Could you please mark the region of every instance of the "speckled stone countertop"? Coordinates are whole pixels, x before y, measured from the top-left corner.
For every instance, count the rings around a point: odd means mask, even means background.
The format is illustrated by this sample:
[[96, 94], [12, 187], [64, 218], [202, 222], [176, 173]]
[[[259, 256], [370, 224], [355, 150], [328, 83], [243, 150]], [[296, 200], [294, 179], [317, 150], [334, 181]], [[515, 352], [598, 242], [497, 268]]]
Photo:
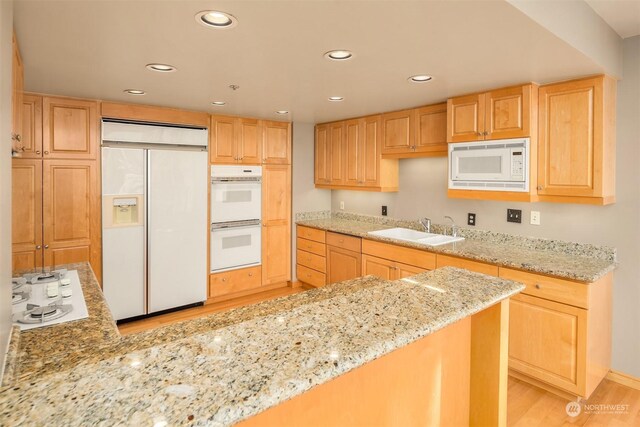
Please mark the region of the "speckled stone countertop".
[[104, 337], [105, 346], [84, 350], [94, 355], [69, 369], [35, 375], [0, 393], [0, 418], [5, 425], [128, 425], [179, 424], [227, 426], [249, 417], [486, 308], [521, 291], [525, 287], [518, 283], [449, 267], [392, 282], [369, 276], [209, 316], [201, 319], [168, 326], [130, 339]]
[[[466, 240], [439, 246], [427, 246], [415, 243], [370, 235], [369, 232], [387, 228], [400, 227], [422, 230], [417, 221], [406, 221], [354, 214], [333, 214], [332, 216], [296, 221], [299, 225], [331, 231], [423, 250], [435, 253], [450, 255], [512, 268], [583, 282], [594, 282], [616, 268], [615, 249], [587, 244], [580, 244], [547, 239], [528, 238], [466, 228], [460, 229], [460, 234]], [[444, 233], [444, 225], [432, 225], [432, 232]]]

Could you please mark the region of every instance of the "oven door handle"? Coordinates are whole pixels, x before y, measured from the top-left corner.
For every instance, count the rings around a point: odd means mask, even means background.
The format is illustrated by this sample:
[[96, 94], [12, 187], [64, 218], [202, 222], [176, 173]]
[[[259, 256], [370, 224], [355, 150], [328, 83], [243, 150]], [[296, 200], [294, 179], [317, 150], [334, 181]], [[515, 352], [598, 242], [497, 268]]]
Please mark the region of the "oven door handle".
[[211, 231], [226, 229], [241, 228], [261, 226], [261, 220], [256, 219], [254, 220], [235, 221], [216, 223], [211, 223]]
[[217, 183], [261, 183], [261, 177], [215, 177], [210, 179], [212, 184]]

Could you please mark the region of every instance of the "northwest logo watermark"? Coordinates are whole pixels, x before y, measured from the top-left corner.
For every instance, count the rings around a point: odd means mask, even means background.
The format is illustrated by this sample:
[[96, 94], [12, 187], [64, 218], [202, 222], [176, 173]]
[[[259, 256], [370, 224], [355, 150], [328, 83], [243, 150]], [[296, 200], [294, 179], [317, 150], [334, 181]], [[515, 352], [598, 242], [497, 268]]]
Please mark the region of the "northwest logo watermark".
[[567, 404], [565, 408], [567, 414], [571, 417], [578, 417], [581, 413], [588, 414], [624, 414], [629, 413], [630, 404], [592, 404], [576, 402], [572, 401]]

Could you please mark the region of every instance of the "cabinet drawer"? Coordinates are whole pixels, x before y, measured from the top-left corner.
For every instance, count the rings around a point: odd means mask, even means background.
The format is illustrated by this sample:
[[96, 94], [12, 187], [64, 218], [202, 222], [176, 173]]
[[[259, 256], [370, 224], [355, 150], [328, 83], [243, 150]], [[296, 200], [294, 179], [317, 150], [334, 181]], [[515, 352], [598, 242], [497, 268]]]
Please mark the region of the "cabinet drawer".
[[447, 266], [451, 266], [461, 268], [480, 273], [494, 276], [498, 277], [498, 267], [493, 265], [475, 261], [454, 257], [443, 255], [437, 255], [437, 267], [439, 268]]
[[323, 243], [317, 242], [297, 237], [296, 241], [296, 245], [297, 249], [301, 249], [307, 252], [309, 252], [325, 257], [326, 245]]
[[399, 246], [365, 239], [362, 242], [362, 252], [371, 255], [381, 258], [400, 262], [409, 265], [419, 267], [426, 270], [431, 270], [436, 268], [436, 255], [426, 251]]
[[248, 290], [260, 287], [262, 283], [261, 274], [261, 266], [233, 270], [209, 275], [209, 298], [225, 295]]
[[352, 251], [360, 253], [361, 251], [361, 238], [346, 235], [332, 232], [327, 232], [326, 240], [328, 245], [343, 248]]
[[296, 253], [296, 257], [297, 263], [304, 266], [315, 270], [324, 273], [326, 272], [326, 259], [325, 257], [298, 249]]
[[313, 286], [318, 287], [324, 286], [326, 283], [326, 278], [325, 274], [309, 268], [299, 264], [297, 264], [297, 279], [302, 282], [307, 283]]
[[519, 282], [526, 284], [526, 288], [522, 293], [550, 300], [568, 304], [583, 308], [588, 308], [588, 284], [578, 283], [515, 270], [506, 268], [499, 268], [499, 277]]
[[297, 229], [297, 237], [301, 237], [305, 239], [314, 241], [322, 243], [325, 243], [325, 231], [317, 229], [306, 227], [298, 225], [296, 231]]

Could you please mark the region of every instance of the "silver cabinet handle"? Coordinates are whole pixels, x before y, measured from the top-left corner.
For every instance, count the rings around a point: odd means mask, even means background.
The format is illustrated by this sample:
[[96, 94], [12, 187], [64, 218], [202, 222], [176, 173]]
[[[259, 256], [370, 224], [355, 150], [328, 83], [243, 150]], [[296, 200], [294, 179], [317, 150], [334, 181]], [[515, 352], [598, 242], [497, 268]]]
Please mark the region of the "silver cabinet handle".
[[537, 289], [541, 289], [541, 285], [539, 284], [535, 284], [535, 288]]
[[41, 151], [37, 150], [35, 153], [39, 155], [40, 153], [41, 155]]
[[48, 243], [47, 245], [46, 243], [44, 246], [45, 249], [48, 249], [49, 247]]
[[228, 280], [226, 278], [222, 278], [222, 282], [226, 282]]
[[248, 275], [250, 276], [248, 277], [252, 277], [253, 275], [254, 274], [250, 272]]
[[41, 245], [37, 245], [36, 248], [36, 249], [40, 249], [43, 247]]
[[44, 154], [47, 155], [49, 154], [49, 151], [44, 151]]
[[540, 186], [537, 186], [537, 190], [543, 190], [544, 187], [542, 185], [538, 185]]

